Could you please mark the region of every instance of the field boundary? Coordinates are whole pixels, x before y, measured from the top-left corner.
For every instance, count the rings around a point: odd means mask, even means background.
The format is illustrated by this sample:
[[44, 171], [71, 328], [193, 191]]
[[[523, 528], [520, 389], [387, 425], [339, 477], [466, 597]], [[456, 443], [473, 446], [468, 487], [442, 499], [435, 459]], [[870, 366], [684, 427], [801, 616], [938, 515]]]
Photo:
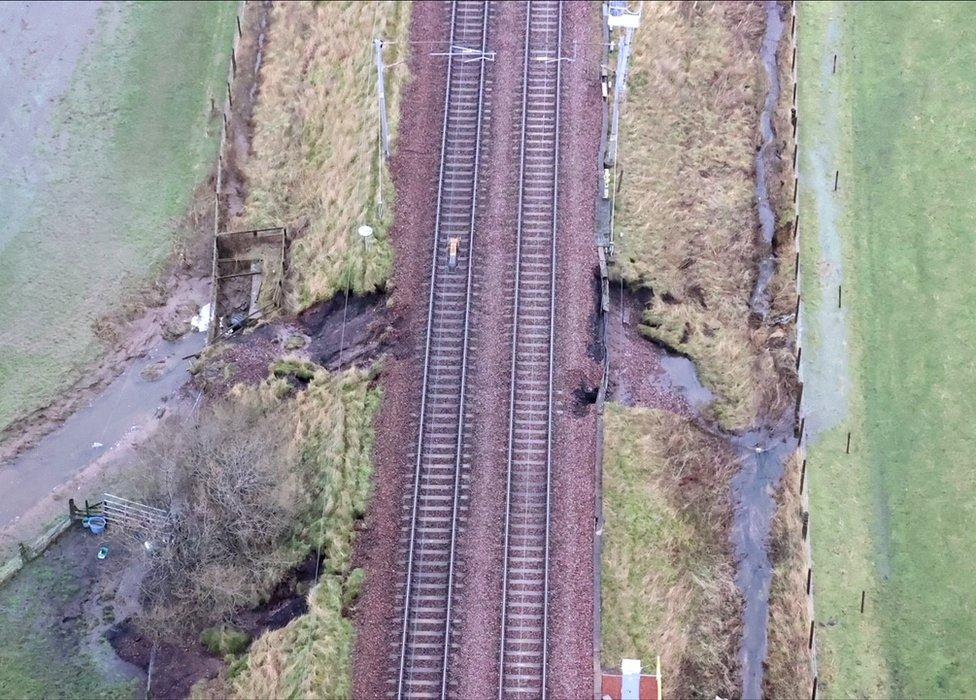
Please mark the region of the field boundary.
[[247, 0], [239, 0], [235, 14], [236, 30], [233, 37], [231, 52], [231, 59], [227, 74], [225, 99], [221, 108], [221, 123], [214, 191], [213, 211], [214, 223], [213, 233], [211, 291], [209, 310], [208, 344], [213, 343], [216, 337], [216, 321], [218, 262], [218, 239], [221, 227], [221, 209], [220, 202], [223, 186], [223, 169], [226, 145], [233, 104], [232, 92], [237, 70], [237, 57], [238, 47], [243, 35], [243, 25], [247, 8]]
[[802, 534], [806, 576], [806, 597], [807, 619], [809, 623], [809, 639], [811, 700], [816, 700], [818, 681], [817, 649], [816, 645], [811, 520], [809, 490], [806, 486], [806, 475], [807, 457], [805, 435], [805, 416], [803, 400], [802, 331], [803, 304], [802, 291], [802, 271], [800, 265], [799, 157], [798, 73], [797, 69], [798, 37], [797, 25], [799, 20], [796, 0], [792, 0], [790, 7], [791, 67], [792, 97], [791, 103], [794, 177], [793, 196], [794, 225], [793, 230], [795, 261], [796, 310], [794, 319], [796, 338], [796, 365], [798, 388], [796, 410], [797, 432], [797, 454], [801, 464], [799, 491], [803, 522]]
[[27, 564], [37, 558], [63, 534], [69, 529], [73, 521], [68, 515], [60, 516], [30, 543], [19, 542], [18, 547], [19, 553], [0, 566], [0, 588], [8, 583]]

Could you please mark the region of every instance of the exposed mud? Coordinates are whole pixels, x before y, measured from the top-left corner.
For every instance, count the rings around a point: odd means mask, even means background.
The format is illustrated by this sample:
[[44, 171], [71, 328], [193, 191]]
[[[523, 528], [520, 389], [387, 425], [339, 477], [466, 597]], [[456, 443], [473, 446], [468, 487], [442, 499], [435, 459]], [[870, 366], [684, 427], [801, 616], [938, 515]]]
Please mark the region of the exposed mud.
[[297, 326], [301, 333], [309, 339], [308, 345], [301, 350], [302, 354], [331, 371], [350, 366], [364, 366], [370, 364], [390, 346], [393, 334], [388, 311], [386, 295], [377, 293], [363, 296], [349, 296], [337, 295], [331, 301], [317, 305], [302, 313], [297, 320]]
[[642, 294], [633, 294], [616, 286], [611, 293], [611, 303], [607, 319], [607, 331], [611, 368], [611, 380], [608, 399], [629, 406], [640, 406], [665, 410], [691, 419], [705, 416], [715, 397], [699, 380], [693, 362], [687, 358], [674, 354], [640, 334], [639, 327], [646, 301]]
[[151, 430], [165, 411], [178, 400], [179, 389], [189, 378], [186, 356], [199, 351], [204, 345], [203, 334], [195, 333], [175, 342], [161, 341], [143, 357], [132, 363], [113, 382], [34, 446], [0, 469], [0, 534], [15, 527], [20, 517], [55, 488], [86, 468], [89, 464]]
[[[152, 669], [148, 698], [182, 699], [189, 696], [191, 688], [197, 681], [214, 678], [226, 665], [223, 659], [211, 653], [200, 641], [200, 630], [188, 630], [179, 638], [169, 638], [161, 642], [138, 625], [137, 617], [129, 616], [107, 630], [105, 635], [119, 659], [148, 675], [151, 665]], [[312, 555], [278, 584], [266, 603], [256, 608], [239, 612], [227, 624], [255, 639], [268, 631], [279, 629], [295, 618], [307, 612], [307, 593], [314, 580], [316, 569], [316, 555]]]

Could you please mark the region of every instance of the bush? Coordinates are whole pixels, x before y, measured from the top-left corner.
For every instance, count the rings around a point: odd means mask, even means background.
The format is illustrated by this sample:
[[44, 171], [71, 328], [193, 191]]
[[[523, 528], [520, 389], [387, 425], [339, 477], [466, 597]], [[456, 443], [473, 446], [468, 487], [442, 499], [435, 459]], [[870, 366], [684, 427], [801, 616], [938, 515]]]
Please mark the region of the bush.
[[250, 636], [246, 633], [228, 625], [219, 625], [205, 629], [201, 635], [201, 642], [210, 652], [218, 656], [235, 655], [240, 654], [246, 650], [251, 640]]
[[171, 512], [171, 532], [166, 546], [159, 548], [144, 582], [155, 628], [162, 631], [173, 625], [178, 629], [225, 621], [236, 609], [254, 606], [297, 560], [288, 545], [299, 515], [299, 481], [289, 449], [286, 428], [280, 417], [256, 404], [228, 400], [190, 424], [170, 421], [141, 452], [148, 473], [155, 475], [149, 487], [154, 501]]

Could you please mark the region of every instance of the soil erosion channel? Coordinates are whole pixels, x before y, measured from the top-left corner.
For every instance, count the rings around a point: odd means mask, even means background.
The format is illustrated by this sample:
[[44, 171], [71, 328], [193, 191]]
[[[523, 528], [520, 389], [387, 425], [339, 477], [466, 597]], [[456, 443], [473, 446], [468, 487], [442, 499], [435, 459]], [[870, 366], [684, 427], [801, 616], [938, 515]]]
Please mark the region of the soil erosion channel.
[[[732, 536], [738, 561], [736, 582], [744, 598], [742, 651], [743, 698], [760, 698], [768, 642], [767, 627], [772, 570], [767, 549], [772, 522], [776, 509], [775, 493], [784, 470], [785, 462], [796, 448], [791, 416], [789, 412], [777, 419], [767, 416], [767, 423], [731, 440], [741, 457], [741, 469], [732, 480], [735, 510]], [[761, 228], [760, 247], [763, 257], [759, 265], [757, 280], [750, 304], [753, 313], [765, 320], [771, 305], [767, 288], [775, 273], [776, 263], [772, 246], [776, 222], [769, 195], [769, 164], [774, 146], [773, 116], [781, 98], [777, 52], [785, 25], [780, 4], [772, 0], [766, 0], [765, 5], [766, 23], [761, 52], [768, 88], [760, 120], [762, 143], [756, 157], [756, 197]]]

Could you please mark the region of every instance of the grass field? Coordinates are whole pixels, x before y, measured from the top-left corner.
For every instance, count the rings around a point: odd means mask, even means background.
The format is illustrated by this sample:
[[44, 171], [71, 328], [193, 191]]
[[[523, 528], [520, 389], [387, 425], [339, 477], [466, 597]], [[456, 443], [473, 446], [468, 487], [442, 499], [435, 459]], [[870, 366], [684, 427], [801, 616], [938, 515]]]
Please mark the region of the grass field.
[[54, 111], [50, 132], [36, 144], [36, 159], [29, 174], [35, 181], [27, 195], [0, 202], [0, 214], [6, 223], [0, 246], [0, 430], [19, 415], [44, 405], [70, 384], [103, 349], [91, 326], [95, 319], [111, 310], [126, 286], [144, 278], [171, 253], [174, 236], [196, 186], [204, 180], [216, 154], [217, 123], [210, 114], [210, 95], [220, 97], [234, 29], [234, 3], [134, 3], [103, 6], [94, 37], [82, 56], [64, 99]]
[[[353, 293], [368, 293], [384, 287], [392, 271], [392, 249], [386, 235], [392, 222], [393, 190], [389, 172], [379, 159], [379, 127], [372, 37], [392, 40], [383, 51], [385, 64], [401, 64], [387, 69], [386, 86], [391, 132], [398, 122], [400, 86], [409, 77], [404, 63], [410, 4], [388, 1], [371, 3], [282, 3], [274, 6], [255, 119], [253, 154], [242, 164], [249, 184], [243, 226], [285, 225], [296, 238], [291, 248], [288, 305], [297, 310], [327, 299], [348, 285]], [[374, 239], [367, 248], [356, 231], [363, 223], [374, 227]]]
[[726, 446], [702, 433], [681, 418], [667, 412], [608, 404], [606, 409], [604, 469], [604, 540], [602, 586], [602, 661], [604, 668], [618, 668], [621, 658], [640, 658], [649, 669], [659, 654], [666, 693], [672, 697], [734, 697], [739, 690], [737, 653], [742, 599], [735, 587], [730, 535], [730, 492], [726, 484], [736, 460]]
[[[110, 658], [114, 655], [107, 640], [100, 640], [101, 650], [94, 650], [88, 638], [88, 627], [96, 622], [86, 617], [83, 606], [86, 593], [76, 574], [61, 558], [41, 557], [27, 565], [12, 581], [0, 588], [0, 697], [9, 698], [130, 698], [138, 695], [138, 684], [106, 669], [104, 663], [93, 657], [94, 652]], [[87, 552], [94, 560], [93, 548], [89, 543]]]
[[[971, 349], [976, 340], [976, 291], [970, 281], [976, 252], [973, 158], [976, 154], [976, 89], [970, 75], [976, 56], [976, 8], [967, 3], [812, 3], [800, 6], [800, 61], [801, 219], [806, 312], [804, 355], [813, 431], [809, 462], [819, 663], [825, 696], [970, 697], [976, 684], [976, 549], [973, 542], [976, 430], [967, 414], [976, 388], [976, 370]], [[843, 283], [844, 314], [834, 312], [838, 283]], [[867, 590], [866, 612], [859, 614], [860, 591]], [[851, 455], [844, 454], [847, 430], [853, 433]], [[839, 191], [833, 192], [834, 171], [840, 170]], [[831, 74], [834, 53], [838, 54], [837, 75]]]

